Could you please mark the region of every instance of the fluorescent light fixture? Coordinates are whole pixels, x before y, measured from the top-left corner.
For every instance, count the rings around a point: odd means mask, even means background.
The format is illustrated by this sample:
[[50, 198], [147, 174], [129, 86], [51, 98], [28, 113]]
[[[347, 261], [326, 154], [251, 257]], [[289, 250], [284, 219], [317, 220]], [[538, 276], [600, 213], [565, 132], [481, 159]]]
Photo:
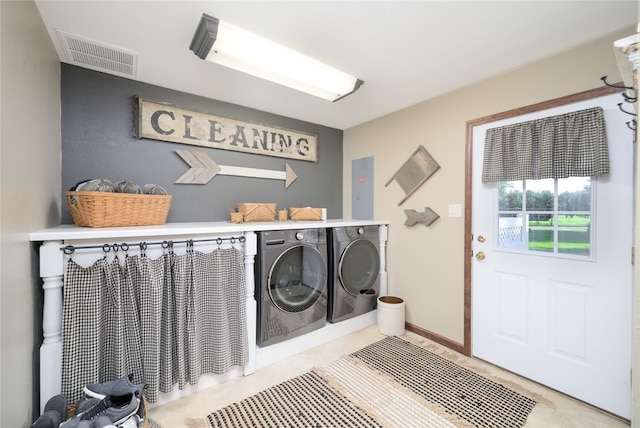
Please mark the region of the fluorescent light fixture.
[[189, 48], [200, 58], [301, 91], [332, 101], [337, 101], [356, 91], [364, 82], [357, 78], [279, 44], [207, 15], [203, 14]]

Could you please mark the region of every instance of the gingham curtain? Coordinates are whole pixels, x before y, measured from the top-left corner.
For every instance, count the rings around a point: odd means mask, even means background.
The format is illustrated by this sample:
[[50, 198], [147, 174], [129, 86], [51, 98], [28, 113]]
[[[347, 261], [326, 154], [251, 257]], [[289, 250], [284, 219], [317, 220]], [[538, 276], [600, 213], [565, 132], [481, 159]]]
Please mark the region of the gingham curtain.
[[248, 342], [246, 326], [244, 257], [241, 250], [229, 248], [206, 253], [191, 250], [182, 256], [170, 252], [155, 260], [143, 256], [128, 256], [122, 261], [116, 257], [111, 263], [104, 258], [85, 268], [69, 259], [64, 289], [62, 332], [62, 392], [71, 402], [81, 398], [83, 387], [88, 383], [109, 381], [129, 374], [134, 374], [134, 382], [146, 384], [145, 394], [148, 402], [157, 402], [159, 392], [170, 392], [176, 383], [181, 390], [185, 385], [197, 383], [200, 375], [207, 373], [222, 374], [234, 366], [246, 365], [248, 358]]
[[487, 130], [485, 142], [482, 178], [482, 182], [511, 181], [529, 179], [562, 178], [605, 175], [609, 173], [609, 159], [604, 116], [601, 106], [588, 109], [509, 125]]

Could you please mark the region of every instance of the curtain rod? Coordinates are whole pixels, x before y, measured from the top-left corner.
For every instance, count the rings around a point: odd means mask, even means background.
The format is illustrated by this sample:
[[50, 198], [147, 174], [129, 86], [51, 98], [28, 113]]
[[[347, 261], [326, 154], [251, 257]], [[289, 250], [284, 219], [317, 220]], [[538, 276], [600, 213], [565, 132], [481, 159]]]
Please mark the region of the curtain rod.
[[80, 246], [68, 245], [59, 249], [67, 255], [72, 255], [76, 250], [85, 249], [94, 249], [101, 248], [106, 253], [112, 250], [116, 252], [120, 250], [128, 251], [129, 247], [138, 246], [143, 253], [149, 245], [161, 245], [163, 249], [173, 249], [174, 244], [186, 243], [188, 248], [192, 249], [194, 243], [199, 242], [216, 242], [219, 246], [225, 241], [229, 241], [233, 244], [237, 241], [244, 243], [246, 239], [245, 236], [236, 237], [232, 236], [231, 237], [221, 238], [222, 237], [207, 239], [192, 239], [176, 241], [170, 240], [151, 242], [140, 241], [139, 243], [119, 243], [96, 245], [88, 245]]

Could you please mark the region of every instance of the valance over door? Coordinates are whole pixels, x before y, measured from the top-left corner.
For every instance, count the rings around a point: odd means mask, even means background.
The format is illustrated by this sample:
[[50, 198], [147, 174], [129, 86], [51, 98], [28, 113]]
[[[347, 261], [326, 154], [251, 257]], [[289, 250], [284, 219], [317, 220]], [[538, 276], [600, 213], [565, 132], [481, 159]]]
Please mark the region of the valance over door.
[[601, 106], [587, 109], [504, 126], [487, 130], [484, 152], [482, 182], [510, 181], [532, 179], [579, 177], [605, 175], [609, 174], [609, 159], [604, 116]]

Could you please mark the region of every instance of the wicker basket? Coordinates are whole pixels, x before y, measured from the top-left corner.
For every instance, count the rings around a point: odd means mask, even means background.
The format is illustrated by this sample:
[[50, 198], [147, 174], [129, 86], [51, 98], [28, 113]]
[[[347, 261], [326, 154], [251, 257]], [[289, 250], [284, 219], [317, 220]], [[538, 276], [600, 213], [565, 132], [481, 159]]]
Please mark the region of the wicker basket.
[[65, 193], [68, 206], [74, 222], [77, 226], [96, 227], [131, 226], [156, 225], [165, 224], [172, 198], [170, 195], [150, 195], [104, 192], [80, 191], [69, 191]]
[[237, 203], [238, 212], [243, 214], [244, 221], [248, 222], [274, 221], [276, 213], [276, 203]]
[[236, 212], [230, 212], [230, 219], [232, 223], [241, 223], [244, 221], [244, 217], [242, 213]]
[[296, 208], [292, 207], [288, 210], [290, 210], [290, 218], [295, 221], [302, 220], [321, 220], [322, 216], [322, 208], [313, 208], [309, 207], [301, 208]]

